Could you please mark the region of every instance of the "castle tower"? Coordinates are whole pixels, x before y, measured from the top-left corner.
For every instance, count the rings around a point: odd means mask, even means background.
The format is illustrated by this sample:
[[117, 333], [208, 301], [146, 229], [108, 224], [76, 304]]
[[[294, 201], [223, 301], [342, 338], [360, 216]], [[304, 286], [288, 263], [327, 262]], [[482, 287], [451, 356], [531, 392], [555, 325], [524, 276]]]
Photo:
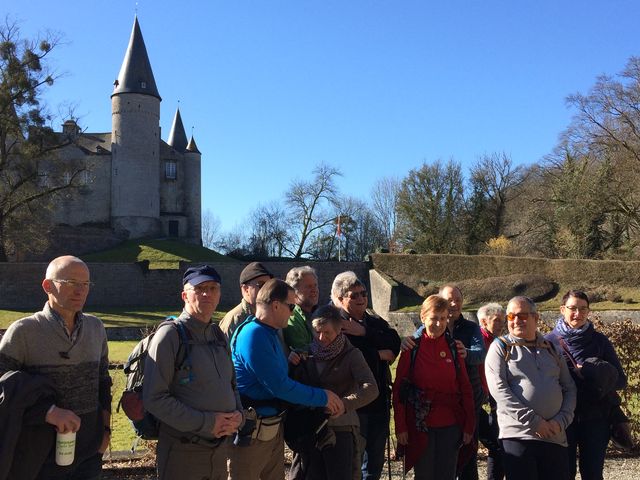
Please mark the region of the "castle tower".
[[195, 244], [202, 245], [201, 228], [201, 153], [198, 149], [193, 134], [186, 148], [184, 167], [185, 173], [184, 177], [185, 179], [184, 189], [185, 195], [185, 212], [188, 218], [187, 232], [187, 236], [190, 242]]
[[161, 98], [158, 92], [137, 17], [136, 16], [129, 43], [112, 95], [112, 145], [111, 224], [114, 230], [127, 230], [131, 239], [158, 235], [160, 231], [159, 165], [160, 131], [159, 123]]

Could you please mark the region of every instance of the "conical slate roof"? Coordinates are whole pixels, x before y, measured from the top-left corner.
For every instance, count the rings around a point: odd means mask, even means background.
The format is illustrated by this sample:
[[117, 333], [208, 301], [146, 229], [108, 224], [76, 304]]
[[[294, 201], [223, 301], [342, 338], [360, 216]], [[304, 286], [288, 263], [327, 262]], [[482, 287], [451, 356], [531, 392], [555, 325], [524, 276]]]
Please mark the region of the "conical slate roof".
[[193, 135], [192, 135], [187, 146], [186, 150], [193, 153], [197, 153], [199, 154], [201, 153], [198, 148], [197, 146], [194, 138]]
[[187, 147], [187, 139], [180, 112], [178, 107], [175, 114], [167, 143], [175, 149], [179, 151], [184, 151]]
[[154, 77], [139, 24], [136, 16], [127, 50], [117, 79], [114, 83], [114, 90], [112, 96], [123, 93], [137, 93], [150, 95], [156, 97], [161, 100], [155, 81]]

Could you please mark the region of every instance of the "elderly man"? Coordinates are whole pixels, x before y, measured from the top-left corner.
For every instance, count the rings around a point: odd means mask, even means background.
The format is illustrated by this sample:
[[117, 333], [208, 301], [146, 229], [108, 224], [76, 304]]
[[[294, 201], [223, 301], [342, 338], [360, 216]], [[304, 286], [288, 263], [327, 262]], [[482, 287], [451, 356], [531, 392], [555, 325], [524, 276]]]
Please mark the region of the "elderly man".
[[287, 274], [286, 282], [294, 289], [296, 298], [296, 306], [288, 322], [288, 326], [283, 331], [284, 339], [288, 348], [292, 350], [306, 350], [313, 340], [313, 330], [311, 324], [311, 317], [318, 304], [319, 294], [318, 281], [316, 272], [311, 266], [293, 267]]
[[[481, 409], [486, 397], [482, 384], [480, 374], [480, 368], [485, 359], [486, 351], [479, 325], [464, 318], [462, 314], [463, 300], [462, 292], [456, 285], [448, 284], [440, 287], [439, 294], [449, 302], [448, 321], [448, 328], [456, 342], [460, 357], [464, 359], [474, 396], [474, 403], [476, 411], [476, 419], [479, 419]], [[477, 461], [477, 451], [473, 451], [458, 476], [459, 480], [478, 480]], [[414, 338], [419, 338], [422, 334], [424, 326], [420, 326], [412, 337], [403, 338], [402, 350], [411, 349], [415, 346]], [[475, 436], [477, 441], [478, 433], [476, 428]]]
[[[176, 321], [182, 325], [168, 324], [160, 327], [150, 342], [148, 358], [145, 363], [145, 378], [143, 396], [145, 408], [160, 421], [160, 432], [157, 447], [158, 479], [227, 479], [227, 437], [238, 430], [243, 418], [240, 397], [236, 387], [235, 375], [226, 338], [212, 318], [220, 298], [220, 277], [213, 267], [204, 265], [187, 269], [184, 274], [182, 297], [184, 309]], [[189, 346], [185, 346], [178, 328], [184, 328]]]
[[249, 317], [237, 330], [231, 341], [232, 356], [238, 380], [238, 386], [245, 408], [253, 407], [258, 415], [256, 429], [236, 446], [231, 447], [229, 466], [229, 480], [282, 480], [284, 476], [284, 448], [282, 420], [285, 406], [282, 402], [318, 407], [326, 406], [331, 414], [338, 415], [344, 412], [343, 402], [334, 392], [304, 385], [289, 378], [287, 361], [284, 355], [277, 332], [285, 326], [295, 306], [295, 296], [293, 288], [281, 280], [271, 279], [261, 288], [256, 300], [256, 315]]
[[400, 339], [396, 331], [382, 318], [367, 311], [368, 301], [368, 293], [364, 284], [351, 270], [336, 276], [332, 284], [331, 295], [333, 302], [339, 305], [343, 319], [342, 330], [352, 344], [362, 352], [367, 363], [376, 378], [379, 394], [374, 401], [358, 410], [361, 434], [366, 440], [362, 466], [362, 479], [367, 480], [376, 480], [380, 478], [384, 462], [384, 448], [389, 432], [390, 408], [390, 378], [389, 365], [393, 363], [400, 350]]
[[504, 452], [504, 466], [507, 479], [525, 480], [529, 479], [564, 480], [569, 478], [569, 470], [566, 429], [572, 421], [576, 400], [576, 388], [562, 355], [537, 330], [538, 315], [535, 303], [527, 297], [513, 297], [507, 305], [507, 322], [509, 334], [491, 343], [485, 364], [486, 373], [489, 390], [497, 405], [497, 415]]
[[271, 274], [261, 262], [252, 262], [241, 271], [239, 279], [240, 287], [242, 298], [241, 302], [224, 316], [219, 325], [229, 341], [230, 341], [236, 328], [248, 317], [255, 314], [256, 302], [256, 298], [259, 290], [269, 279], [273, 278], [273, 274]]
[[[487, 480], [503, 480], [504, 476], [502, 443], [499, 439], [499, 430], [497, 420], [496, 404], [494, 398], [489, 395], [489, 413], [484, 409], [479, 410], [480, 417], [479, 422], [479, 438], [488, 450], [487, 463]], [[481, 332], [484, 341], [484, 345], [487, 350], [495, 338], [501, 335], [505, 325], [505, 316], [503, 307], [497, 303], [490, 303], [484, 305], [478, 309], [477, 314]], [[488, 388], [484, 369], [484, 365], [480, 365], [480, 375], [484, 391], [488, 394]]]
[[[12, 323], [0, 342], [0, 374], [15, 370], [33, 378], [45, 377], [55, 393], [55, 403], [47, 405], [35, 423], [50, 424], [49, 430], [45, 430], [45, 441], [31, 444], [27, 447], [36, 451], [16, 451], [14, 469], [39, 471], [38, 479], [97, 479], [101, 477], [102, 455], [108, 445], [110, 436], [111, 382], [108, 372], [107, 338], [103, 324], [98, 318], [82, 313], [91, 283], [89, 269], [83, 261], [73, 256], [63, 256], [55, 259], [48, 265], [42, 287], [49, 298], [42, 311]], [[54, 446], [55, 431], [62, 433], [76, 432], [75, 460], [68, 468], [55, 465]], [[25, 474], [16, 473], [15, 478], [25, 478]], [[5, 398], [4, 402], [10, 402], [12, 398]], [[37, 464], [36, 458], [45, 463]]]

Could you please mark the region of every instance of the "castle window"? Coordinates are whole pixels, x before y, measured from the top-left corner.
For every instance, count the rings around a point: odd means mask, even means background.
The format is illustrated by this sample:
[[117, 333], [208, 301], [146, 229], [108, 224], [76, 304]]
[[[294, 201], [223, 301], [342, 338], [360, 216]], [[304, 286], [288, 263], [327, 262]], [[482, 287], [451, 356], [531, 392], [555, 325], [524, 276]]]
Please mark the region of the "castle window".
[[165, 163], [165, 179], [174, 180], [177, 178], [177, 165], [175, 161], [168, 161], [166, 162]]
[[147, 87], [147, 85], [145, 81], [140, 81], [140, 87], [144, 89], [148, 88]]

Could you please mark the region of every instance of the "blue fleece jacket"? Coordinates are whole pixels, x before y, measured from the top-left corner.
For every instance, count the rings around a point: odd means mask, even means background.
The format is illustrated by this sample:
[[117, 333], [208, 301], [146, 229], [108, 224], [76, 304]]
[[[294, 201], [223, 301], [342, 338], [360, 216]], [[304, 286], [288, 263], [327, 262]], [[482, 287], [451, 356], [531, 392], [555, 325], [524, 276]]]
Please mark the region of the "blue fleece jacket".
[[[323, 389], [306, 386], [289, 378], [287, 360], [282, 350], [278, 335], [278, 330], [262, 323], [252, 314], [235, 332], [231, 342], [232, 358], [236, 372], [237, 386], [241, 395], [256, 400], [280, 399], [290, 403], [316, 407], [326, 406], [327, 396]], [[260, 416], [271, 416], [278, 413], [278, 409], [270, 406], [260, 406], [255, 409]]]

